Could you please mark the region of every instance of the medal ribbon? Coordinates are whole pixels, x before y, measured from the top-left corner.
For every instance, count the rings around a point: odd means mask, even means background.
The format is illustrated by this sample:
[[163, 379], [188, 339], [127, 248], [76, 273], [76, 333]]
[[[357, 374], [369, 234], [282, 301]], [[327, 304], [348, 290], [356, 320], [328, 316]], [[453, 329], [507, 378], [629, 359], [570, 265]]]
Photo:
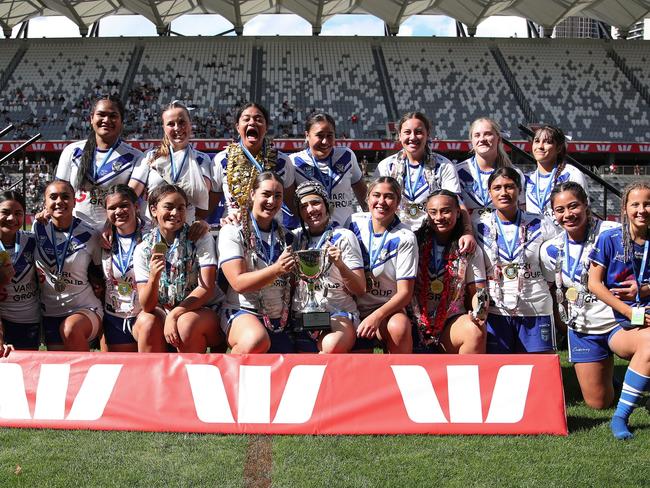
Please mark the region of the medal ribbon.
[[[15, 237], [14, 250], [14, 254], [12, 260], [12, 265], [16, 266], [15, 265], [18, 259], [20, 252], [20, 231], [17, 231]], [[0, 251], [6, 251], [4, 244], [0, 241]]]
[[114, 151], [121, 143], [121, 139], [118, 138], [116, 142], [108, 151], [103, 159], [102, 163], [98, 167], [97, 162], [97, 155], [99, 150], [95, 149], [95, 156], [92, 169], [92, 175], [93, 181], [96, 185], [98, 176], [101, 171], [110, 159]]
[[576, 272], [579, 265], [580, 265], [584, 249], [584, 243], [580, 245], [580, 251], [578, 257], [574, 262], [572, 267], [571, 264], [571, 256], [568, 237], [568, 233], [565, 232], [565, 244], [564, 249], [566, 249], [566, 254], [567, 258], [566, 263], [567, 265], [565, 270], [564, 264], [563, 262], [562, 270], [565, 271], [571, 281], [576, 281]]
[[[264, 171], [264, 169], [260, 164], [253, 156], [247, 148], [243, 145], [241, 141], [240, 140], [239, 145], [246, 156], [247, 158], [256, 169], [259, 173], [265, 172]], [[265, 153], [265, 147], [266, 143], [265, 141], [261, 152]]]
[[332, 160], [334, 151], [332, 150], [329, 157], [325, 161], [330, 174], [328, 175], [323, 174], [318, 164], [318, 160], [314, 157], [309, 148], [307, 152], [311, 159], [313, 164], [314, 170], [315, 171], [314, 175], [319, 182], [327, 189], [328, 195], [331, 198], [332, 191], [334, 178], [332, 174], [333, 173], [332, 164]]
[[136, 245], [135, 233], [130, 235], [121, 237], [126, 237], [130, 238], [130, 246], [125, 259], [123, 252], [121, 244], [119, 240], [119, 235], [116, 234], [114, 238], [117, 240], [118, 254], [118, 261], [115, 263], [122, 276], [125, 277], [129, 267]]
[[369, 243], [368, 247], [369, 263], [369, 271], [371, 272], [375, 265], [378, 260], [385, 243], [388, 234], [392, 227], [392, 224], [384, 231], [382, 235], [380, 244], [376, 251], [373, 254], [373, 249], [372, 242], [374, 234], [374, 231], [372, 223], [372, 219], [370, 218], [368, 228], [369, 226]]
[[326, 229], [324, 231], [317, 243], [314, 249], [320, 250], [322, 247], [325, 243], [330, 238], [332, 234], [331, 229], [331, 225], [328, 225]]
[[73, 231], [76, 226], [74, 218], [68, 231], [69, 234], [65, 242], [64, 249], [60, 260], [59, 257], [58, 248], [56, 240], [56, 231], [54, 225], [50, 220], [50, 227], [55, 257], [57, 265], [57, 276], [62, 276], [63, 269], [65, 260], [69, 246], [73, 236]]
[[443, 261], [444, 255], [444, 253], [438, 258], [437, 248], [438, 246], [434, 236], [433, 238], [433, 242], [431, 254], [433, 258], [435, 276], [436, 278], [438, 274], [441, 269]]
[[417, 185], [421, 178], [424, 171], [424, 165], [419, 163], [418, 167], [418, 171], [415, 182], [415, 186], [414, 187], [411, 178], [410, 164], [408, 160], [406, 162], [406, 172], [404, 180], [404, 192], [409, 200], [414, 201], [416, 197], [415, 196], [415, 192], [417, 189]]
[[474, 189], [476, 195], [479, 202], [482, 207], [488, 207], [490, 203], [487, 190], [483, 185], [480, 168], [476, 160], [475, 156], [471, 158], [471, 162], [476, 172], [477, 178], [476, 180], [477, 184], [477, 188]]
[[271, 222], [270, 241], [269, 252], [268, 256], [262, 244], [264, 242], [261, 235], [261, 232], [255, 219], [252, 214], [250, 214], [251, 220], [258, 242], [260, 243], [259, 248], [263, 255], [263, 259], [267, 265], [271, 265], [273, 263], [273, 259], [275, 251], [275, 245], [274, 232], [276, 227], [276, 223], [273, 219]]
[[550, 175], [548, 183], [544, 190], [543, 195], [540, 196], [540, 176], [539, 169], [536, 170], [536, 190], [535, 188], [537, 203], [540, 213], [543, 213], [544, 207], [546, 203], [552, 189], [552, 184], [558, 167], [554, 167]]
[[[517, 215], [514, 224], [516, 228], [512, 241], [507, 239], [504, 229], [500, 219], [495, 212], [494, 217], [496, 221], [499, 228], [500, 233], [506, 246], [506, 250], [510, 261], [514, 260], [514, 255], [516, 250], [521, 219], [521, 212], [517, 209]], [[524, 251], [522, 248], [522, 252]]]
[[645, 269], [650, 248], [650, 241], [646, 240], [645, 242], [643, 255], [639, 272], [639, 275], [637, 275], [636, 268], [634, 264], [634, 258], [632, 264], [632, 268], [635, 280], [637, 285], [636, 302], [638, 304], [640, 304], [640, 296], [641, 282], [643, 279], [645, 273]]
[[173, 183], [177, 182], [180, 176], [188, 158], [189, 154], [192, 149], [191, 145], [188, 145], [186, 148], [185, 154], [182, 161], [180, 166], [176, 172], [174, 160], [173, 149], [170, 145], [169, 150], [169, 155], [171, 166], [171, 176]]

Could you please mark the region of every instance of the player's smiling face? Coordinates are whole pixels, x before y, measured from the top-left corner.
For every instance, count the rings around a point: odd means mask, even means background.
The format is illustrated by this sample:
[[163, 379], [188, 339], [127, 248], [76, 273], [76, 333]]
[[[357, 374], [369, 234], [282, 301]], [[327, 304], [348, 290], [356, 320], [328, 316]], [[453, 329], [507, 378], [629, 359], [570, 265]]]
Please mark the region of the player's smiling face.
[[457, 202], [451, 197], [447, 195], [437, 195], [430, 198], [427, 202], [427, 213], [429, 217], [431, 226], [435, 233], [445, 235], [450, 233], [454, 228], [460, 213], [460, 209]]
[[494, 206], [497, 210], [504, 211], [512, 210], [517, 208], [519, 194], [519, 190], [515, 182], [511, 179], [504, 176], [500, 176], [495, 178], [489, 189], [490, 196]]
[[323, 232], [329, 221], [329, 216], [323, 199], [317, 195], [307, 195], [301, 199], [299, 211], [302, 219], [312, 234], [319, 234]]
[[556, 144], [552, 141], [551, 136], [547, 133], [542, 131], [533, 139], [532, 148], [533, 156], [538, 163], [543, 163], [555, 164], [557, 161], [559, 150]]
[[645, 230], [650, 223], [650, 189], [642, 188], [630, 190], [628, 195], [625, 209], [627, 217], [632, 228], [635, 229], [635, 235], [639, 235], [639, 230], [643, 230], [642, 235], [646, 236]]
[[45, 198], [45, 206], [49, 214], [52, 218], [57, 220], [62, 218], [71, 217], [75, 202], [74, 193], [69, 183], [61, 181], [55, 181], [46, 187]]
[[13, 236], [21, 227], [24, 220], [24, 209], [18, 201], [14, 200], [4, 200], [0, 205], [0, 232], [3, 238], [7, 236]]
[[115, 226], [122, 233], [128, 233], [127, 226], [135, 224], [136, 214], [136, 205], [129, 200], [126, 196], [121, 195], [117, 192], [106, 197], [106, 209], [109, 222]]
[[168, 234], [178, 231], [182, 227], [185, 222], [187, 202], [180, 193], [169, 193], [162, 196], [155, 206], [150, 206], [151, 215], [155, 218], [160, 229]]
[[261, 110], [256, 107], [252, 106], [245, 109], [242, 113], [237, 122], [237, 131], [244, 146], [255, 155], [261, 149], [263, 141], [267, 131], [267, 121]]
[[177, 107], [165, 111], [162, 115], [164, 134], [170, 142], [174, 150], [182, 150], [188, 145], [192, 132], [191, 122], [187, 110], [181, 107]]
[[587, 205], [579, 200], [572, 191], [567, 190], [559, 193], [553, 197], [552, 206], [554, 216], [557, 221], [565, 230], [571, 234], [585, 229], [587, 224]]
[[399, 136], [402, 147], [411, 161], [421, 161], [425, 152], [428, 136], [429, 135], [424, 122], [417, 118], [406, 119], [401, 126]]
[[120, 136], [123, 126], [123, 122], [118, 108], [116, 104], [110, 100], [99, 100], [95, 106], [94, 110], [91, 115], [90, 122], [95, 134], [103, 140], [111, 144]]
[[388, 183], [378, 183], [370, 190], [367, 201], [370, 212], [373, 218], [379, 221], [386, 221], [390, 222], [394, 218], [399, 202], [399, 197], [393, 190], [392, 186]]
[[500, 141], [500, 136], [497, 134], [492, 125], [488, 120], [482, 119], [473, 124], [471, 136], [472, 147], [473, 147], [475, 153], [489, 163], [494, 163], [497, 157], [498, 145]]
[[331, 153], [333, 149], [335, 141], [335, 133], [334, 129], [329, 122], [325, 121], [315, 122], [306, 133], [306, 137], [310, 150], [314, 157], [320, 160], [327, 158]]

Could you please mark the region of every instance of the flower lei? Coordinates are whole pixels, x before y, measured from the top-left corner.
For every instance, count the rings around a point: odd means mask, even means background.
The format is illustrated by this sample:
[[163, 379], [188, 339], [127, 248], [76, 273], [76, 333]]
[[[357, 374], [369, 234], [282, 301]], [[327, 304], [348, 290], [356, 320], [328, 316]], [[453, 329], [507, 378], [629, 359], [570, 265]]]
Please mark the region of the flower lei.
[[[231, 143], [227, 149], [227, 164], [226, 173], [228, 186], [231, 196], [231, 205], [236, 208], [246, 208], [249, 199], [253, 184], [259, 172], [249, 160], [238, 143]], [[262, 149], [255, 157], [256, 160], [264, 170], [276, 170], [278, 150], [273, 147], [271, 140], [265, 139]]]
[[[435, 238], [428, 238], [420, 249], [420, 257], [417, 285], [417, 289], [412, 304], [421, 340], [425, 345], [438, 344], [448, 316], [459, 311], [458, 300], [464, 287], [467, 259], [458, 252], [458, 242], [453, 242], [443, 258], [445, 262], [444, 273], [442, 281], [450, 286], [444, 286], [435, 310], [431, 315], [428, 309], [429, 293], [431, 282], [429, 275], [429, 266], [435, 243]], [[431, 324], [431, 316], [435, 318]]]

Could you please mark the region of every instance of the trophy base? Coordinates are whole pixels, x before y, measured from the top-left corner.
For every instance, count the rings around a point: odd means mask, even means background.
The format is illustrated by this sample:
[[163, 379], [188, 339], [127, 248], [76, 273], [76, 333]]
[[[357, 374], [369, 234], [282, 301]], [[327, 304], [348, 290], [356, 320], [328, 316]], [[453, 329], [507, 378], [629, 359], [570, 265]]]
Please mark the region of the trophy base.
[[330, 316], [329, 312], [309, 312], [307, 313], [298, 314], [296, 318], [294, 330], [298, 332], [303, 331], [311, 332], [312, 331], [331, 331]]

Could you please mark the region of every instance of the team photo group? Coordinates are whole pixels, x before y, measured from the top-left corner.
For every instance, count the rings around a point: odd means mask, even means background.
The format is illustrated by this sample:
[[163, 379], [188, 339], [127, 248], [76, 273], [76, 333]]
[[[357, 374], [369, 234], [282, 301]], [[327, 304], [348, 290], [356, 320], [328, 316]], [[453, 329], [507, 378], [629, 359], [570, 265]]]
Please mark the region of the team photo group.
[[[602, 220], [591, 211], [586, 176], [566, 161], [567, 140], [560, 127], [543, 126], [536, 130], [531, 146], [537, 169], [527, 175], [513, 165], [504, 149], [498, 121], [479, 116], [467, 130], [473, 154], [457, 164], [430, 150], [431, 122], [422, 112], [406, 112], [395, 126], [401, 150], [381, 161], [369, 179], [351, 149], [336, 145], [336, 122], [328, 113], [312, 112], [305, 122], [305, 150], [288, 155], [277, 150], [266, 133], [272, 122], [266, 109], [255, 102], [241, 105], [235, 117], [237, 140], [212, 157], [193, 148], [191, 110], [177, 100], [161, 108], [162, 141], [144, 155], [121, 138], [125, 113], [120, 99], [110, 96], [96, 100], [89, 115], [91, 128], [87, 140], [71, 143], [61, 154], [54, 180], [46, 184], [43, 210], [37, 214], [31, 231], [22, 230], [26, 215], [25, 197], [14, 190], [0, 193], [0, 358], [16, 350], [90, 351], [91, 347], [113, 352], [350, 353], [356, 352], [481, 354], [552, 353], [565, 335], [585, 403], [594, 408], [607, 408], [619, 400], [610, 427], [615, 438], [629, 439], [628, 417], [650, 391], [650, 239], [650, 182], [635, 182], [623, 192], [619, 222]], [[629, 361], [619, 399], [613, 385], [614, 354]]]

